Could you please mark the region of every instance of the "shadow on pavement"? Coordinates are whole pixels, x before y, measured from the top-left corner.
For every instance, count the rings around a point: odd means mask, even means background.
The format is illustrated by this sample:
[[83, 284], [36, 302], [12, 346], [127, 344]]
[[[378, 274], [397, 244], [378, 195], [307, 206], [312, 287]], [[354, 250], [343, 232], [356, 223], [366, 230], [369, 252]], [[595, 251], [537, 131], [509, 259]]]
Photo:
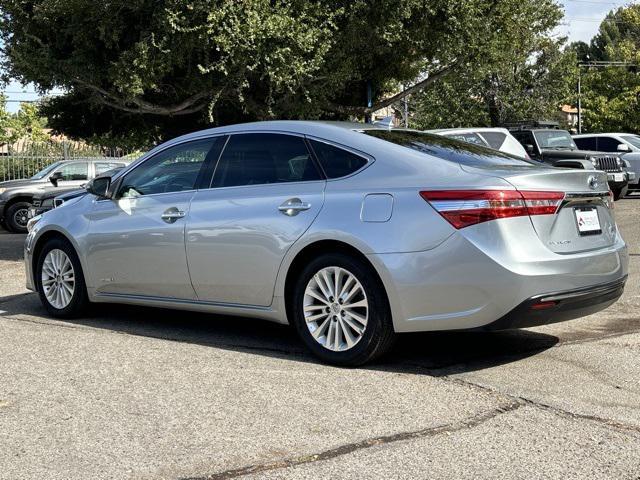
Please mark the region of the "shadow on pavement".
[[[302, 362], [319, 363], [304, 349], [292, 328], [254, 319], [121, 305], [104, 304], [94, 306], [91, 312], [81, 319], [59, 321], [66, 325], [79, 325], [134, 335], [187, 343]], [[365, 368], [403, 373], [419, 373], [437, 376], [478, 370], [516, 361], [532, 356], [556, 345], [559, 340], [556, 336], [525, 330], [498, 332], [438, 332], [400, 335], [394, 350], [390, 354]], [[47, 318], [36, 294], [0, 298], [0, 309], [5, 311], [4, 315], [22, 315]], [[59, 322], [48, 318], [46, 322]]]
[[23, 247], [26, 236], [25, 234], [13, 234], [5, 230], [0, 227], [0, 261], [23, 261]]

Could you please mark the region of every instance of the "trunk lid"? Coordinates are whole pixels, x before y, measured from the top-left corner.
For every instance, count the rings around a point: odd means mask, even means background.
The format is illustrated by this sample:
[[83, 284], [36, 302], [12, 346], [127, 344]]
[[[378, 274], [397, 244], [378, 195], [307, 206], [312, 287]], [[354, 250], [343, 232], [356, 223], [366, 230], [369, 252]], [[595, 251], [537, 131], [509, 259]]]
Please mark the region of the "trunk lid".
[[609, 192], [606, 173], [600, 171], [571, 169], [526, 167], [488, 169], [463, 166], [464, 170], [472, 170], [477, 174], [481, 170], [484, 174], [502, 178], [521, 191], [541, 191], [564, 192], [565, 197], [555, 214], [529, 216], [539, 238], [551, 251], [561, 254], [568, 254], [610, 247], [616, 241], [616, 230], [615, 221], [610, 206], [613, 206], [613, 199], [609, 197]]

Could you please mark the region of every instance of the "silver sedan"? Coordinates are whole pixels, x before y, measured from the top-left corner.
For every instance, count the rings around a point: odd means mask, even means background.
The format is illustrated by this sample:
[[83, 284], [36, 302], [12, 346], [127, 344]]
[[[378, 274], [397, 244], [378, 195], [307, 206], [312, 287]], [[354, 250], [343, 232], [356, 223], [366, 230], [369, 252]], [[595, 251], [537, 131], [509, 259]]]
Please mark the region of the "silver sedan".
[[80, 316], [89, 302], [114, 302], [254, 317], [293, 325], [308, 348], [324, 361], [342, 365], [362, 365], [389, 350], [397, 333], [442, 330], [519, 328], [576, 318], [606, 308], [621, 296], [629, 267], [627, 249], [614, 221], [612, 200], [604, 172], [553, 168], [466, 143], [411, 130], [387, 130], [359, 124], [277, 121], [230, 126], [193, 133], [160, 145], [115, 176], [97, 178], [87, 187], [88, 193], [32, 220], [25, 247], [27, 286], [37, 291], [49, 314], [59, 317]]

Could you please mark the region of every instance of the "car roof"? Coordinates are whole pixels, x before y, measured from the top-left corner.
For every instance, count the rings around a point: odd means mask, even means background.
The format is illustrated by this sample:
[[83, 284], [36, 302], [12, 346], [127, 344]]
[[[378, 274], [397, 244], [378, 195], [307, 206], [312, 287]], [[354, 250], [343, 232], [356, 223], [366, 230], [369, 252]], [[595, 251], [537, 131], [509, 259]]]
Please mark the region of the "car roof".
[[450, 128], [442, 129], [426, 130], [426, 132], [431, 133], [464, 133], [471, 132], [469, 133], [481, 132], [498, 132], [506, 134], [510, 134], [509, 130], [503, 127], [466, 127], [464, 128]]
[[608, 133], [595, 133], [579, 134], [573, 135], [573, 137], [578, 138], [592, 137], [613, 136], [638, 136], [637, 134], [629, 133], [619, 133], [612, 132]]

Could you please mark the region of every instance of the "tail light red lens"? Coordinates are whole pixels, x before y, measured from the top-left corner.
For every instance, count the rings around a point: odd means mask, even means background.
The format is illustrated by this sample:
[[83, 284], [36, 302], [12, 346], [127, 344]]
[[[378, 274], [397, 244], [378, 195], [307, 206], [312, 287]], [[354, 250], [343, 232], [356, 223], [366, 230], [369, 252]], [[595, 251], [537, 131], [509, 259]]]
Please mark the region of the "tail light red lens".
[[564, 193], [558, 192], [524, 191], [512, 190], [441, 190], [437, 191], [421, 191], [420, 195], [438, 212], [457, 229], [480, 223], [497, 219], [521, 216], [555, 214], [564, 198]]

